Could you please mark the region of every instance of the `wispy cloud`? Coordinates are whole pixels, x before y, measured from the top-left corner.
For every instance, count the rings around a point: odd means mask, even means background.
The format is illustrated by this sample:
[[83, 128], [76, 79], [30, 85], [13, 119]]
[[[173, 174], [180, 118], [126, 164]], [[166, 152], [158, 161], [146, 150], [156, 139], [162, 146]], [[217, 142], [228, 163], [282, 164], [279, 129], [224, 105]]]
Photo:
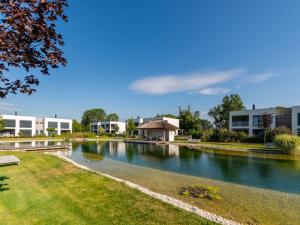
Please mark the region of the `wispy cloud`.
[[18, 109], [15, 105], [10, 103], [3, 102], [1, 103], [0, 104], [0, 110], [3, 111], [9, 111], [18, 110]]
[[206, 88], [196, 92], [197, 93], [199, 93], [203, 95], [213, 95], [226, 94], [230, 92], [230, 89], [219, 87], [214, 87], [212, 88]]
[[166, 75], [151, 77], [146, 78], [134, 81], [130, 86], [130, 89], [140, 93], [149, 94], [162, 94], [178, 92], [182, 92], [187, 91], [185, 92], [197, 91], [201, 90], [206, 89], [214, 85], [222, 83], [227, 82], [238, 76], [243, 73], [243, 70], [237, 69], [232, 70], [222, 71], [214, 71], [202, 73], [198, 73], [175, 75]]
[[275, 76], [275, 74], [270, 72], [266, 72], [268, 73], [264, 73], [252, 75], [246, 76], [245, 81], [248, 82], [256, 83], [261, 82], [268, 80], [274, 76]]
[[196, 93], [204, 95], [212, 95], [225, 94], [231, 91], [230, 89], [221, 87], [213, 87], [221, 84], [238, 85], [239, 89], [244, 82], [250, 83], [256, 83], [265, 81], [269, 79], [275, 75], [269, 72], [268, 73], [264, 72], [259, 74], [252, 74], [245, 70], [241, 69], [230, 69], [232, 70], [214, 71], [193, 73], [153, 76], [133, 81], [130, 86], [130, 89], [138, 93], [155, 95], [171, 93], [180, 92]]

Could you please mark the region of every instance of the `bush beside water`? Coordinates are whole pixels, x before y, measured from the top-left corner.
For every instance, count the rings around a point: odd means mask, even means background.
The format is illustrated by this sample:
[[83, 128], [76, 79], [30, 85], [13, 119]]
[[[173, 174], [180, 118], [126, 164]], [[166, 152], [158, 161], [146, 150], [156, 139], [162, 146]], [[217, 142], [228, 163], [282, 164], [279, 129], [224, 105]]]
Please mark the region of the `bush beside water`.
[[300, 152], [300, 137], [293, 135], [284, 134], [282, 135], [277, 135], [275, 138], [274, 143], [277, 148], [281, 151], [286, 154], [299, 154]]

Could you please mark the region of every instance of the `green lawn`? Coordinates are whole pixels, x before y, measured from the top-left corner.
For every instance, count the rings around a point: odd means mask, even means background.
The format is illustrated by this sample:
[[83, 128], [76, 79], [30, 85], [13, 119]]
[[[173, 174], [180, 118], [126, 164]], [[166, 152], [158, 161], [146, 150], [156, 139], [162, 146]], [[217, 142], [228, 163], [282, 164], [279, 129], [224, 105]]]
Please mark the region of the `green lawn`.
[[159, 201], [126, 186], [97, 174], [82, 170], [53, 156], [40, 153], [0, 152], [0, 155], [14, 154], [22, 160], [20, 167], [14, 165], [0, 167], [0, 220], [1, 225], [12, 224], [81, 224], [122, 224], [126, 225], [133, 224], [214, 224], [196, 215], [184, 211]]
[[263, 145], [265, 144], [255, 143], [247, 143], [229, 142], [191, 142], [179, 140], [175, 140], [175, 143], [182, 144], [193, 144], [201, 146], [201, 145], [204, 146], [214, 147], [214, 146], [225, 149], [242, 150], [246, 151], [251, 150], [255, 150], [253, 149], [260, 150], [270, 150], [270, 148], [267, 148]]

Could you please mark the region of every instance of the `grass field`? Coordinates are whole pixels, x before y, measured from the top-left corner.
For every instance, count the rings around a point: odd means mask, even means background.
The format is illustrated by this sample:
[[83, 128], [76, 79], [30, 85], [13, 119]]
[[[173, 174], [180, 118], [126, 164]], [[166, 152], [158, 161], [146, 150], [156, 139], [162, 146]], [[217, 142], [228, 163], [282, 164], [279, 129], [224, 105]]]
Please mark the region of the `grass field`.
[[[158, 224], [214, 224], [196, 215], [183, 211], [172, 206], [161, 202], [143, 194], [126, 186], [94, 173], [85, 171], [78, 168], [53, 156], [40, 153], [26, 153], [14, 152], [13, 154], [20, 158], [22, 162], [20, 167], [14, 165], [0, 167], [0, 217], [1, 225], [12, 224], [82, 224]], [[6, 152], [1, 152], [0, 155], [6, 155], [12, 153]]]

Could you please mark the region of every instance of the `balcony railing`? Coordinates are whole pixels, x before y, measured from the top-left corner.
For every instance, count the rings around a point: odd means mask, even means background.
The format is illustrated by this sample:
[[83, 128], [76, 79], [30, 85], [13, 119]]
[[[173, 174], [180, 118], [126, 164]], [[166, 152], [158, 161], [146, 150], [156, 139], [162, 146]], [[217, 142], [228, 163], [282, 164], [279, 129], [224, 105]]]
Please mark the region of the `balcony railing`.
[[242, 121], [238, 122], [232, 122], [232, 127], [245, 127], [249, 126], [249, 121]]

